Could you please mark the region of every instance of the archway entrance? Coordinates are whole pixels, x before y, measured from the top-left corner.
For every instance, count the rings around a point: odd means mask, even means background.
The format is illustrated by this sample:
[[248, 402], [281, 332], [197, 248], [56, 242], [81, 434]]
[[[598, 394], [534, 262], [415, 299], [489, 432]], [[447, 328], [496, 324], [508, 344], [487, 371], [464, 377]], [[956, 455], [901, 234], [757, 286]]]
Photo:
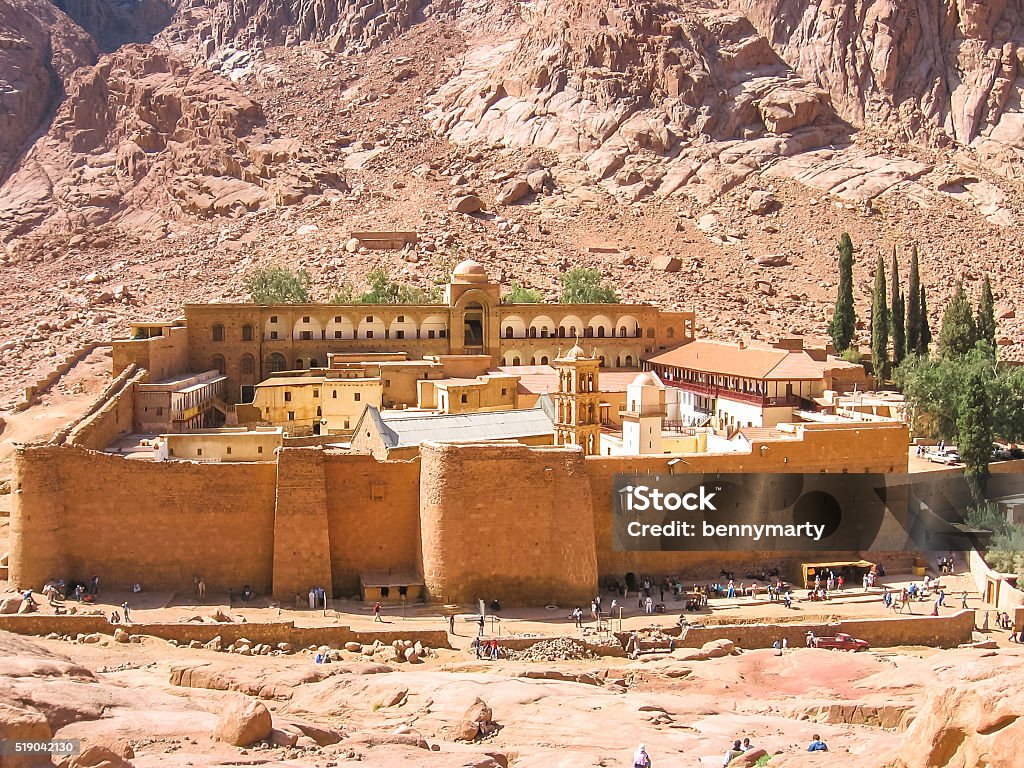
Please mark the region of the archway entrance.
[[482, 305], [477, 302], [467, 304], [463, 316], [464, 341], [465, 353], [470, 354], [482, 354], [484, 345], [484, 314]]

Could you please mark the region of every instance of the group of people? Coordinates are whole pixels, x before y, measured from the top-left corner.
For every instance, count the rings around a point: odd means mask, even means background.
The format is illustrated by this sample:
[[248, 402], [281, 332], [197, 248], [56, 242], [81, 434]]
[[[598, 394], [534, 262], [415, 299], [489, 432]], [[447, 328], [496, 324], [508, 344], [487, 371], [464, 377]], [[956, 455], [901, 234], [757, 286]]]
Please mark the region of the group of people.
[[327, 602], [326, 591], [323, 586], [314, 586], [309, 589], [308, 596], [308, 605], [310, 610], [326, 609]]
[[486, 659], [497, 660], [502, 657], [502, 650], [497, 640], [484, 640], [478, 635], [475, 640], [474, 645], [476, 656], [478, 659], [482, 658]]
[[[735, 740], [725, 753], [722, 765], [726, 768], [737, 758], [755, 749], [749, 737]], [[632, 763], [632, 768], [653, 768], [652, 759], [644, 744], [640, 744], [633, 754]], [[821, 752], [828, 751], [828, 746], [821, 738], [819, 734], [813, 734], [812, 739], [807, 748], [807, 752]]]

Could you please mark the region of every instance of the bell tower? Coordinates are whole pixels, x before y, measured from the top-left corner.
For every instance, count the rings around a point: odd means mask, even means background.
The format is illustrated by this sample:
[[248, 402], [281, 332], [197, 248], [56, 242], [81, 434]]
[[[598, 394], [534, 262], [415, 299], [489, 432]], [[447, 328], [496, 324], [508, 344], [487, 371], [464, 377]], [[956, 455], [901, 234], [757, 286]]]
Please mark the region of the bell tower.
[[598, 455], [600, 451], [600, 405], [599, 374], [600, 360], [595, 356], [588, 357], [578, 343], [578, 338], [576, 343], [564, 356], [560, 355], [553, 362], [558, 374], [558, 389], [554, 396], [555, 410], [555, 441], [557, 445], [580, 445], [585, 455]]

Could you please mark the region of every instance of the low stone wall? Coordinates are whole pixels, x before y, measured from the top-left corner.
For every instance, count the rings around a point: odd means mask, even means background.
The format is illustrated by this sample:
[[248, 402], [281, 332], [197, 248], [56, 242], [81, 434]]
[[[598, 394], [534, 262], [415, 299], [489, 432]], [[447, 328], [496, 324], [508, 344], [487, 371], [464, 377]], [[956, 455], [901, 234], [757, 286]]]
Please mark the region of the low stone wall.
[[14, 411], [19, 412], [31, 407], [38, 397], [48, 391], [56, 381], [64, 375], [79, 362], [100, 346], [109, 346], [107, 342], [91, 341], [78, 348], [66, 357], [54, 368], [33, 384], [24, 388], [24, 398], [15, 405]]
[[[971, 641], [974, 627], [974, 611], [959, 611], [954, 614], [936, 617], [929, 616], [903, 617], [857, 620], [845, 620], [834, 623], [800, 623], [721, 625], [688, 628], [685, 636], [676, 641], [678, 647], [700, 647], [708, 642], [719, 639], [731, 639], [738, 647], [747, 649], [772, 647], [774, 641], [788, 639], [790, 647], [805, 646], [807, 632], [811, 631], [817, 636], [831, 636], [840, 631], [866, 641], [874, 648], [916, 645], [949, 648]], [[630, 633], [615, 633], [624, 645]], [[679, 628], [663, 630], [665, 634], [680, 635]], [[931, 603], [920, 603], [922, 610]]]
[[357, 631], [344, 624], [319, 627], [296, 627], [293, 621], [240, 623], [150, 623], [112, 624], [103, 616], [0, 615], [0, 630], [23, 635], [45, 635], [51, 633], [70, 635], [97, 633], [112, 635], [117, 627], [123, 628], [131, 634], [146, 635], [186, 643], [197, 641], [205, 643], [220, 635], [224, 646], [245, 638], [255, 643], [276, 644], [285, 641], [298, 648], [316, 645], [339, 647], [350, 641], [369, 644], [376, 640], [389, 644], [395, 640], [419, 641], [428, 648], [450, 648], [445, 630], [420, 630]]

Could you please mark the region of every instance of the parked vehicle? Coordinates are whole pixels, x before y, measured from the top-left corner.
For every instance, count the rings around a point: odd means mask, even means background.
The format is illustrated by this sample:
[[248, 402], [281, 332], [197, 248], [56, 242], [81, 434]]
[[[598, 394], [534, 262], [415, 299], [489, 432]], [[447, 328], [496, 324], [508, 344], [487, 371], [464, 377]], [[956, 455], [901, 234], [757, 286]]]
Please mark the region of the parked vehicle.
[[838, 633], [833, 637], [815, 637], [813, 640], [813, 647], [835, 650], [845, 650], [855, 652], [869, 650], [869, 645], [866, 641], [856, 638], [844, 633]]

